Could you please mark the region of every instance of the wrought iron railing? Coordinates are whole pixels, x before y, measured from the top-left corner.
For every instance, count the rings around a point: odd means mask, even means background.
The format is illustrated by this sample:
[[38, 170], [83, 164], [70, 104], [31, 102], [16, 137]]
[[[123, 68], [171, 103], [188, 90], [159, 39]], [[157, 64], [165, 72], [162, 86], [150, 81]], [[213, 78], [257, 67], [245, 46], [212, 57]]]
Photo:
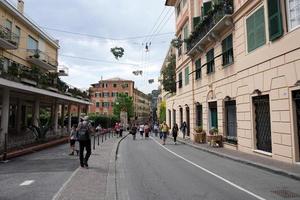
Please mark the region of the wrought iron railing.
[[59, 64], [58, 63], [56, 59], [51, 57], [47, 54], [38, 49], [27, 49], [28, 57], [33, 58], [34, 58], [44, 61], [44, 62], [49, 64], [55, 67]]
[[233, 13], [233, 2], [232, 0], [228, 0], [226, 1], [225, 1], [221, 4], [217, 5], [211, 10], [207, 16], [203, 17], [203, 19], [199, 24], [195, 26], [195, 29], [190, 36], [185, 42], [187, 43], [187, 51], [189, 51], [206, 35], [222, 18], [226, 15], [234, 14]]
[[222, 65], [225, 66], [230, 64], [234, 62], [233, 52], [233, 48], [229, 49], [227, 51], [223, 52], [222, 57]]
[[19, 36], [14, 33], [9, 29], [2, 26], [0, 26], [0, 38], [1, 38], [7, 41], [16, 46], [18, 45], [19, 41]]

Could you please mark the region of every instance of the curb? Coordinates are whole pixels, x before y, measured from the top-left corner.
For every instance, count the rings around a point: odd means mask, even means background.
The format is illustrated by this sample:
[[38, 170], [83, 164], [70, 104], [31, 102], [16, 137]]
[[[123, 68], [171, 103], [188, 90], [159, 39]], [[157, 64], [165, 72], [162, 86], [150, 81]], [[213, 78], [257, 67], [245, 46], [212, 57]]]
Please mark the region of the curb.
[[107, 183], [105, 199], [108, 200], [117, 200], [118, 198], [117, 175], [116, 177], [117, 171], [117, 162], [118, 156], [119, 146], [122, 140], [126, 138], [129, 134], [129, 133], [125, 135], [124, 135], [114, 146], [111, 153], [111, 158], [109, 163], [109, 167], [107, 179]]
[[[14, 151], [7, 154], [7, 159], [9, 159], [17, 157], [28, 154], [33, 153], [37, 151], [38, 151], [52, 147], [62, 144], [67, 143], [68, 141], [68, 137], [66, 137], [59, 139], [55, 140], [45, 143], [37, 145], [23, 149]], [[4, 159], [3, 158], [3, 155], [0, 155], [0, 160]]]
[[229, 155], [213, 151], [210, 150], [205, 148], [188, 143], [180, 139], [177, 139], [178, 141], [182, 143], [190, 146], [199, 150], [201, 150], [215, 155], [220, 157], [229, 159], [234, 161], [252, 166], [267, 171], [277, 174], [285, 176], [296, 180], [300, 180], [300, 174], [296, 174], [291, 172], [285, 171], [281, 169], [272, 167], [259, 163], [248, 160], [243, 159], [233, 156], [229, 156]]

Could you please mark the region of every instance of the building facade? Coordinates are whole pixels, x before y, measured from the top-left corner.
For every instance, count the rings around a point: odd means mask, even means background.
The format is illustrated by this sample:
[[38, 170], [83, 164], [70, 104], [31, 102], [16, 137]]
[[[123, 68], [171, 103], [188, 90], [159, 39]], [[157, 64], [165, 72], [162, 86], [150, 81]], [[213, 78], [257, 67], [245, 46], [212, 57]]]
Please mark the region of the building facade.
[[[37, 140], [40, 136], [35, 135], [32, 126], [39, 128], [43, 125], [42, 120], [46, 121], [49, 128], [45, 137], [51, 136], [56, 137], [66, 133], [66, 128], [70, 129], [71, 123], [71, 106], [74, 105], [78, 107], [78, 118], [80, 114], [81, 107], [86, 107], [90, 103], [81, 97], [85, 94], [75, 88], [71, 88], [65, 83], [59, 79], [58, 75], [67, 75], [67, 67], [59, 67], [57, 58], [59, 46], [58, 41], [53, 39], [23, 14], [24, 4], [22, 0], [17, 1], [19, 6], [15, 7], [5, 0], [1, 0], [0, 3], [0, 50], [1, 54], [0, 59], [0, 117], [1, 121], [0, 138], [0, 153], [5, 149], [16, 148], [23, 145], [27, 145]], [[66, 125], [64, 122], [66, 115], [70, 119]], [[63, 108], [67, 107], [67, 113]]]
[[137, 89], [135, 87], [134, 92], [134, 99], [133, 97], [134, 105], [134, 113], [135, 121], [138, 122], [146, 122], [151, 121], [151, 111], [150, 107], [151, 103], [151, 98], [149, 95], [145, 94]]
[[93, 84], [91, 88], [90, 89], [90, 100], [94, 104], [90, 106], [89, 111], [92, 113], [106, 115], [113, 115], [113, 105], [115, 100], [118, 95], [122, 93], [132, 97], [134, 96], [134, 82], [130, 80], [126, 80], [119, 78], [111, 78], [113, 79], [102, 80], [97, 83]]
[[167, 100], [167, 119], [174, 113], [175, 122], [180, 123], [185, 120], [192, 134], [195, 127], [200, 126], [207, 132], [216, 127], [226, 140], [223, 146], [241, 151], [291, 163], [300, 162], [300, 41], [300, 0], [226, 0], [222, 1], [182, 0], [166, 0], [166, 6], [174, 6], [176, 13], [176, 36], [181, 40], [185, 41], [181, 47], [177, 49], [176, 60], [177, 91], [175, 96]]

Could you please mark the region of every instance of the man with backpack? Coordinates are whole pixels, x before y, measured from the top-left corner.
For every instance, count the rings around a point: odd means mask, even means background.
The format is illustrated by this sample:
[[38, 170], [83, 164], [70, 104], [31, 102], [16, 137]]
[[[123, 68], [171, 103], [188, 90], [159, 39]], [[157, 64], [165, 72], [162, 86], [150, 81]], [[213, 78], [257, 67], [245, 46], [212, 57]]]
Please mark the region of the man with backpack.
[[[88, 120], [88, 116], [83, 117], [83, 121], [79, 122], [77, 129], [78, 138], [80, 147], [79, 149], [80, 153], [80, 166], [88, 168], [88, 160], [91, 154], [91, 140], [90, 135], [93, 131], [93, 128], [91, 124]], [[84, 155], [84, 147], [86, 150], [86, 154], [84, 158]]]

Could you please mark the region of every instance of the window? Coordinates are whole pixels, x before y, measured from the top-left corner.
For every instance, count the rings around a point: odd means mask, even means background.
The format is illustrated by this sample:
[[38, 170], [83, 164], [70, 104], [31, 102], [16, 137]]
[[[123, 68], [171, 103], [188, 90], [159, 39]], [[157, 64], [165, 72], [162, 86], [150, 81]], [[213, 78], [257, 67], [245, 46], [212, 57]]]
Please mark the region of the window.
[[97, 108], [100, 107], [100, 102], [96, 102], [96, 106]]
[[12, 22], [11, 21], [7, 19], [5, 22], [5, 28], [10, 31], [12, 31]]
[[102, 102], [102, 106], [106, 108], [108, 108], [110, 105], [110, 103], [108, 102]]
[[180, 72], [178, 76], [178, 80], [179, 86], [177, 87], [182, 88], [182, 72]]
[[[178, 53], [178, 57], [180, 57], [182, 53], [182, 45], [177, 49]], [[180, 36], [179, 34], [178, 39], [180, 39], [181, 41], [182, 37], [181, 34]]]
[[188, 65], [185, 69], [185, 85], [188, 85], [189, 83], [189, 69]]
[[209, 12], [212, 8], [212, 2], [210, 1], [205, 1], [207, 2], [203, 2], [202, 12], [202, 16], [207, 16]]
[[16, 31], [15, 29], [15, 34], [17, 38], [17, 42], [19, 43], [21, 34], [21, 29], [17, 26], [15, 27]]
[[207, 74], [209, 74], [213, 72], [214, 72], [214, 64], [215, 66], [214, 59], [214, 49], [211, 49], [211, 50], [207, 52], [206, 56], [207, 62]]
[[[184, 26], [183, 33], [184, 41], [186, 38], [187, 40], [189, 36], [188, 23]], [[182, 43], [184, 44], [184, 50], [186, 51], [187, 50], [187, 46], [186, 43]]]
[[108, 92], [103, 92], [103, 97], [107, 98], [108, 97], [110, 96], [110, 93]]
[[295, 28], [300, 26], [300, 0], [286, 0], [287, 2], [287, 12], [288, 20], [289, 30], [291, 30]]
[[113, 87], [116, 88], [117, 86], [117, 84], [113, 84]]
[[27, 49], [33, 50], [37, 50], [38, 48], [38, 41], [33, 38], [30, 36], [28, 36], [28, 40], [27, 43], [28, 41], [27, 45]]
[[130, 94], [127, 92], [125, 92], [125, 95], [128, 96]]
[[222, 65], [225, 66], [230, 64], [233, 63], [233, 47], [232, 34], [230, 35], [222, 41]]
[[263, 45], [266, 43], [265, 28], [264, 12], [264, 8], [263, 6], [260, 8], [249, 17], [248, 17], [246, 21], [247, 33], [247, 38], [248, 52], [250, 52]]
[[281, 13], [280, 0], [268, 0], [268, 12], [269, 30], [269, 37], [271, 41], [273, 41], [280, 37], [283, 33], [282, 20]]
[[201, 78], [201, 59], [197, 59], [195, 63], [196, 69], [196, 75], [195, 79], [197, 80]]
[[196, 126], [202, 126], [202, 105], [198, 103], [196, 105]]

